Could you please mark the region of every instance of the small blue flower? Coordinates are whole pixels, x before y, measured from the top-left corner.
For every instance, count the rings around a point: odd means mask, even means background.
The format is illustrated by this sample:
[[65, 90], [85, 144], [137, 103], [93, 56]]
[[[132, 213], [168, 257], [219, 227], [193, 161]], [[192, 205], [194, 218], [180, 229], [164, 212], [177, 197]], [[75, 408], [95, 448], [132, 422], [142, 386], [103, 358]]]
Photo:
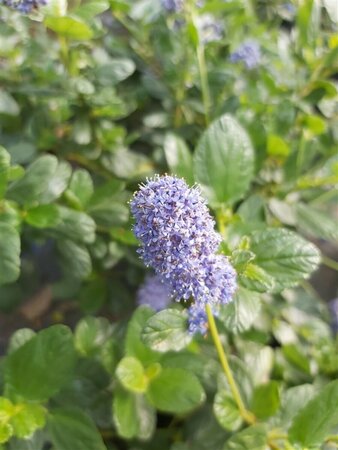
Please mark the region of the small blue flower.
[[256, 68], [260, 64], [261, 58], [260, 46], [256, 41], [252, 40], [248, 40], [243, 43], [237, 50], [230, 55], [230, 61], [234, 63], [238, 62], [242, 62], [245, 64], [246, 68], [250, 70]]
[[215, 17], [209, 14], [203, 14], [197, 18], [197, 27], [199, 32], [200, 38], [203, 44], [206, 44], [210, 42], [218, 41], [222, 39], [223, 31], [223, 26], [221, 22], [216, 20]]
[[184, 4], [183, 0], [161, 0], [162, 5], [165, 10], [170, 13], [176, 13], [182, 11]]
[[38, 8], [47, 4], [47, 0], [0, 0], [0, 3], [13, 9], [15, 9], [23, 14], [28, 14], [34, 11], [40, 9]]
[[162, 310], [166, 308], [170, 302], [172, 297], [170, 287], [162, 281], [160, 277], [156, 275], [148, 276], [137, 292], [137, 303], [140, 305], [145, 305], [149, 306], [156, 311]]
[[207, 331], [208, 327], [208, 321], [206, 312], [204, 306], [197, 303], [191, 305], [188, 309], [188, 330], [190, 334], [194, 334], [199, 333], [205, 335]]

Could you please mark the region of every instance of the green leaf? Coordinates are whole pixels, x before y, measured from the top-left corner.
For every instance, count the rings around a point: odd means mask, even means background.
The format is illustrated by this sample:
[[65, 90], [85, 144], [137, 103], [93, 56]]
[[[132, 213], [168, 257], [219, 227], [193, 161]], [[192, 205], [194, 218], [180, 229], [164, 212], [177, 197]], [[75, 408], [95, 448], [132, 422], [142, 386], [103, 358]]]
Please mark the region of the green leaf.
[[46, 420], [46, 415], [47, 411], [42, 405], [36, 404], [24, 403], [20, 403], [15, 406], [15, 413], [11, 418], [10, 423], [13, 428], [13, 433], [16, 437], [24, 439], [28, 438], [33, 435], [36, 430], [45, 426]]
[[0, 199], [2, 199], [4, 194], [6, 190], [8, 178], [8, 174], [10, 166], [10, 154], [1, 145], [0, 147]]
[[18, 278], [20, 271], [20, 237], [18, 233], [12, 226], [5, 223], [0, 223], [0, 285], [9, 283], [13, 282]]
[[7, 386], [17, 394], [28, 400], [35, 401], [44, 401], [56, 394], [71, 376], [75, 361], [76, 356], [74, 351], [72, 334], [68, 327], [61, 325], [55, 325], [41, 331], [27, 342], [7, 357], [5, 365], [5, 379]]
[[186, 347], [191, 342], [192, 337], [187, 330], [187, 315], [185, 311], [180, 311], [176, 309], [167, 309], [162, 311], [161, 311], [149, 318], [142, 332], [141, 338], [143, 342], [153, 350], [161, 352], [166, 352], [170, 350], [178, 351]]
[[7, 350], [9, 354], [12, 353], [18, 349], [36, 335], [36, 334], [32, 329], [28, 328], [23, 328], [15, 331], [12, 335], [10, 339], [9, 345]]
[[93, 194], [94, 190], [93, 182], [89, 172], [83, 169], [79, 169], [75, 171], [74, 170], [69, 187], [67, 191], [67, 196], [70, 196], [72, 200], [75, 200], [80, 207], [83, 208], [86, 206]]
[[290, 153], [290, 149], [288, 145], [286, 143], [281, 137], [277, 135], [271, 134], [272, 135], [268, 135], [267, 146], [267, 151], [268, 155], [285, 159]]
[[296, 206], [297, 222], [300, 229], [311, 236], [322, 238], [335, 241], [338, 241], [338, 229], [336, 221], [331, 218], [319, 209], [316, 209], [307, 204], [302, 203], [298, 203]]
[[50, 29], [59, 35], [65, 37], [69, 39], [80, 40], [86, 40], [90, 39], [93, 35], [93, 31], [91, 29], [86, 23], [79, 19], [74, 18], [69, 16], [65, 16], [61, 17], [46, 17], [44, 21], [45, 26]]
[[96, 75], [98, 79], [102, 84], [111, 86], [120, 82], [126, 79], [133, 74], [136, 68], [134, 61], [132, 59], [122, 58], [115, 58], [109, 60], [108, 64], [100, 65], [96, 70]]
[[210, 202], [216, 205], [222, 203], [232, 203], [242, 197], [249, 187], [253, 175], [254, 167], [254, 152], [249, 138], [242, 126], [232, 116], [224, 115], [211, 124], [201, 137], [194, 155], [194, 172], [196, 181], [200, 184], [204, 193]]
[[81, 310], [87, 314], [95, 313], [104, 305], [107, 299], [108, 290], [108, 286], [106, 280], [102, 278], [91, 278], [89, 282], [81, 286], [79, 293], [79, 299]]
[[0, 89], [0, 114], [2, 114], [10, 116], [18, 116], [20, 111], [19, 105], [18, 104], [14, 98], [9, 93], [2, 89]]
[[185, 142], [179, 137], [173, 134], [168, 133], [165, 137], [164, 142], [164, 150], [167, 163], [172, 173], [177, 176], [184, 178], [186, 182], [190, 185], [194, 185], [194, 179], [192, 167], [192, 156], [190, 151]]
[[232, 396], [222, 389], [216, 393], [214, 401], [213, 410], [216, 417], [220, 425], [227, 430], [232, 431], [236, 431], [241, 426], [242, 422], [242, 418], [239, 411], [238, 407], [235, 401]]
[[239, 280], [240, 284], [249, 290], [263, 293], [266, 292], [270, 292], [274, 289], [275, 285], [274, 278], [270, 275], [262, 268], [253, 263], [248, 263], [243, 273], [239, 274]]
[[307, 356], [302, 353], [299, 347], [299, 343], [298, 345], [294, 344], [290, 344], [286, 345], [283, 345], [282, 350], [283, 354], [288, 361], [294, 366], [298, 369], [304, 372], [309, 375], [311, 374], [310, 366], [310, 362]]
[[184, 369], [172, 368], [164, 368], [150, 383], [147, 394], [150, 401], [158, 410], [171, 413], [181, 414], [185, 414], [202, 404], [205, 399], [205, 393], [197, 377]]
[[75, 211], [65, 207], [57, 205], [60, 217], [60, 221], [54, 229], [57, 234], [65, 238], [85, 243], [90, 243], [94, 242], [95, 238], [95, 233], [96, 225], [92, 218], [83, 212]]
[[12, 436], [13, 434], [13, 430], [12, 426], [8, 423], [0, 423], [0, 444], [7, 442]]
[[131, 393], [122, 389], [117, 389], [115, 392], [113, 402], [113, 418], [115, 426], [119, 435], [125, 439], [138, 438], [147, 440], [151, 437], [154, 431], [156, 422], [156, 416], [154, 408], [151, 407], [143, 395]]
[[275, 279], [275, 291], [281, 290], [287, 287], [291, 287], [295, 285], [302, 279], [307, 277], [317, 268], [320, 261], [320, 254], [317, 248], [312, 244], [293, 232], [280, 228], [273, 228], [255, 232], [251, 236], [251, 249], [256, 255], [255, 263]]
[[116, 371], [116, 375], [119, 380], [124, 387], [128, 390], [132, 392], [141, 393], [146, 391], [148, 384], [148, 380], [143, 367], [139, 360], [133, 357], [124, 357], [120, 362], [117, 367]]
[[280, 410], [278, 414], [278, 423], [281, 427], [286, 428], [290, 427], [291, 422], [295, 416], [309, 401], [315, 394], [315, 389], [313, 385], [307, 384], [297, 386], [287, 389], [282, 395], [281, 402], [281, 406]]
[[255, 293], [247, 290], [243, 288], [239, 288], [235, 294], [232, 302], [227, 305], [221, 307], [219, 318], [225, 325], [230, 332], [235, 334], [243, 332], [251, 327], [259, 313], [261, 308], [261, 304], [260, 297]]
[[82, 4], [73, 11], [74, 15], [75, 15], [85, 20], [87, 20], [91, 19], [107, 10], [109, 7], [109, 2], [104, 0], [93, 0], [95, 1], [90, 1], [83, 4]]
[[338, 424], [338, 380], [335, 380], [326, 385], [313, 399], [308, 402], [305, 406], [295, 417], [289, 431], [289, 437], [291, 441], [299, 443], [306, 447], [323, 444], [323, 440]]
[[26, 222], [32, 226], [39, 228], [46, 228], [53, 227], [57, 225], [60, 217], [58, 208], [53, 204], [49, 205], [41, 205], [34, 208], [28, 209], [24, 217]]
[[278, 409], [280, 405], [279, 384], [275, 381], [270, 381], [270, 382], [257, 386], [254, 390], [253, 397], [251, 403], [251, 411], [260, 419], [265, 419], [273, 415]]
[[100, 434], [92, 420], [85, 414], [81, 411], [76, 409], [55, 409], [50, 412], [48, 419], [48, 428], [52, 445], [58, 450], [106, 450], [106, 446], [104, 444]]
[[58, 162], [56, 157], [51, 155], [44, 155], [35, 160], [27, 169], [23, 177], [12, 183], [9, 187], [7, 193], [7, 197], [19, 203], [24, 205], [39, 201], [41, 196], [48, 188], [50, 181], [57, 170]]
[[87, 317], [81, 319], [78, 323], [75, 329], [74, 336], [74, 341], [75, 347], [82, 355], [90, 357], [95, 355], [99, 351], [102, 346], [108, 339], [111, 335], [112, 330], [109, 322], [107, 319], [98, 317]]
[[225, 445], [223, 450], [266, 450], [267, 433], [264, 425], [254, 425], [236, 434], [227, 441]]
[[112, 227], [119, 226], [124, 224], [128, 221], [129, 217], [129, 209], [123, 204], [119, 202], [111, 200], [94, 206], [89, 206], [89, 213], [95, 220], [98, 225], [104, 227]]
[[83, 279], [87, 278], [90, 274], [92, 270], [92, 265], [91, 258], [89, 252], [85, 246], [77, 243], [70, 240], [65, 240], [63, 241], [58, 241], [57, 247], [62, 261], [62, 266], [65, 271], [70, 274], [74, 277], [79, 279]]
[[128, 324], [125, 342], [125, 350], [126, 356], [133, 356], [140, 360], [145, 366], [158, 361], [161, 355], [157, 352], [155, 352], [148, 347], [142, 342], [141, 338], [141, 334], [143, 329], [149, 318], [150, 318], [154, 315], [154, 311], [148, 307], [144, 306], [140, 306], [134, 313]]
[[50, 203], [59, 198], [66, 189], [69, 183], [72, 171], [71, 167], [69, 163], [65, 161], [60, 161], [58, 164], [54, 173], [50, 178], [47, 185], [45, 190], [41, 194], [39, 201], [41, 203]]

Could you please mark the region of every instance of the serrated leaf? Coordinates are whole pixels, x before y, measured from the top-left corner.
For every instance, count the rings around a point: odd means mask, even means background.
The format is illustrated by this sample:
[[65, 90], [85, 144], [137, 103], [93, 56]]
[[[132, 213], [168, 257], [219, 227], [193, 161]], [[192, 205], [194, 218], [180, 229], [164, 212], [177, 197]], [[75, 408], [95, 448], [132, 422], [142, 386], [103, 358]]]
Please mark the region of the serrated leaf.
[[178, 351], [186, 347], [191, 342], [192, 338], [191, 334], [188, 333], [187, 328], [187, 316], [186, 312], [175, 309], [168, 309], [161, 311], [149, 318], [142, 332], [141, 338], [144, 343], [153, 350], [161, 352], [166, 352], [170, 350]]
[[197, 146], [194, 156], [194, 173], [196, 181], [201, 185], [202, 190], [208, 199], [212, 204], [231, 203], [239, 199], [244, 195], [248, 188], [252, 179], [254, 170], [254, 152], [249, 138], [247, 134], [240, 124], [232, 117], [228, 115], [224, 115], [211, 124], [203, 134]]
[[227, 430], [232, 431], [238, 430], [242, 423], [242, 418], [237, 405], [233, 397], [224, 390], [221, 390], [217, 392], [214, 400], [213, 409], [215, 416], [220, 425]]
[[273, 228], [254, 232], [251, 236], [251, 249], [256, 255], [255, 263], [275, 279], [275, 291], [279, 291], [287, 287], [291, 287], [297, 284], [302, 279], [307, 277], [317, 268], [320, 261], [320, 254], [317, 248], [311, 243], [307, 241], [297, 234], [288, 230], [281, 228]]
[[164, 368], [150, 383], [148, 388], [147, 395], [152, 404], [160, 411], [181, 414], [187, 413], [201, 404], [205, 399], [205, 393], [197, 377], [191, 373], [183, 369], [169, 368]]
[[48, 418], [48, 428], [51, 441], [55, 449], [70, 450], [107, 450], [105, 445], [99, 432], [92, 420], [80, 410], [76, 409], [57, 409], [50, 411]]
[[323, 440], [338, 424], [338, 380], [335, 380], [326, 385], [323, 389], [321, 389], [315, 397], [307, 403], [303, 409], [295, 416], [289, 431], [289, 439], [293, 442], [299, 443], [306, 447], [323, 444]]
[[222, 306], [220, 312], [220, 319], [231, 333], [237, 334], [249, 329], [254, 322], [261, 309], [261, 303], [259, 295], [240, 287], [235, 294], [232, 302], [227, 305]]
[[0, 223], [0, 285], [9, 283], [13, 282], [18, 278], [20, 271], [20, 237], [18, 233], [12, 226], [5, 223]]
[[73, 368], [75, 363], [75, 354], [73, 343], [72, 335], [68, 327], [61, 325], [54, 325], [40, 332], [11, 354], [7, 356], [5, 367], [5, 380], [8, 387], [17, 394], [28, 400], [35, 401], [44, 401], [54, 395], [64, 384], [71, 377]]
[[225, 445], [223, 450], [266, 450], [267, 433], [264, 425], [254, 425], [236, 434], [227, 441]]

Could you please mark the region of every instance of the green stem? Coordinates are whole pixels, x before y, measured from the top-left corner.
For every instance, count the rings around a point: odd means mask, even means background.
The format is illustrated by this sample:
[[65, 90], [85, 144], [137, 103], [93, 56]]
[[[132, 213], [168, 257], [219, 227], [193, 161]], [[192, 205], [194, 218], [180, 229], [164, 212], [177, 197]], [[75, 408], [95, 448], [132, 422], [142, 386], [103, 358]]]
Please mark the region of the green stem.
[[204, 108], [205, 118], [206, 125], [208, 125], [210, 121], [209, 110], [210, 112], [211, 100], [209, 87], [207, 69], [203, 44], [198, 43], [196, 50], [200, 77], [202, 96]]
[[323, 264], [332, 269], [338, 271], [338, 262], [322, 254], [321, 259], [322, 264]]
[[255, 422], [255, 417], [251, 412], [247, 410], [242, 399], [233, 376], [222, 345], [210, 305], [207, 305], [206, 308], [210, 332], [212, 337], [223, 369], [231, 390], [233, 396], [239, 409], [240, 413], [243, 418], [247, 423], [252, 424]]

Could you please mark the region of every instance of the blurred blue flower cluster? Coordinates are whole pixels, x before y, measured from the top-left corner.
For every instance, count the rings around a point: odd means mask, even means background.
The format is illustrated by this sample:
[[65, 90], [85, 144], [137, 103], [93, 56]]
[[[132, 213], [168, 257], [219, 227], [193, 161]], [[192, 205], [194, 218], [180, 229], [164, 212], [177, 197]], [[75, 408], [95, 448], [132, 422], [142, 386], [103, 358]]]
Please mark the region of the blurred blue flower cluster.
[[249, 40], [242, 43], [230, 56], [230, 61], [234, 63], [238, 62], [242, 62], [245, 64], [246, 68], [250, 70], [258, 67], [261, 61], [261, 53], [259, 43], [253, 40]]
[[189, 188], [184, 180], [169, 176], [157, 177], [148, 181], [135, 195], [131, 203], [131, 209], [136, 221], [134, 228], [134, 233], [141, 243], [140, 253], [146, 265], [153, 267], [162, 280], [170, 285], [175, 300], [188, 300], [192, 297], [195, 301], [190, 318], [189, 330], [205, 332], [206, 316], [204, 311], [206, 304], [224, 304], [230, 301], [236, 288], [236, 273], [225, 256], [215, 254], [222, 238], [214, 229], [214, 222], [202, 197], [197, 187]]
[[184, 6], [183, 0], [161, 0], [162, 5], [165, 10], [171, 13], [173, 13], [181, 11], [183, 8], [183, 4]]
[[149, 306], [155, 310], [155, 311], [159, 311], [167, 307], [171, 300], [171, 291], [170, 286], [162, 281], [161, 277], [155, 275], [146, 277], [144, 283], [140, 287], [137, 293], [137, 303], [140, 305], [145, 305]]
[[47, 0], [18, 0], [20, 1], [14, 0], [0, 0], [0, 4], [2, 4], [18, 11], [24, 14], [28, 14], [34, 11], [40, 9], [38, 8], [47, 4]]

